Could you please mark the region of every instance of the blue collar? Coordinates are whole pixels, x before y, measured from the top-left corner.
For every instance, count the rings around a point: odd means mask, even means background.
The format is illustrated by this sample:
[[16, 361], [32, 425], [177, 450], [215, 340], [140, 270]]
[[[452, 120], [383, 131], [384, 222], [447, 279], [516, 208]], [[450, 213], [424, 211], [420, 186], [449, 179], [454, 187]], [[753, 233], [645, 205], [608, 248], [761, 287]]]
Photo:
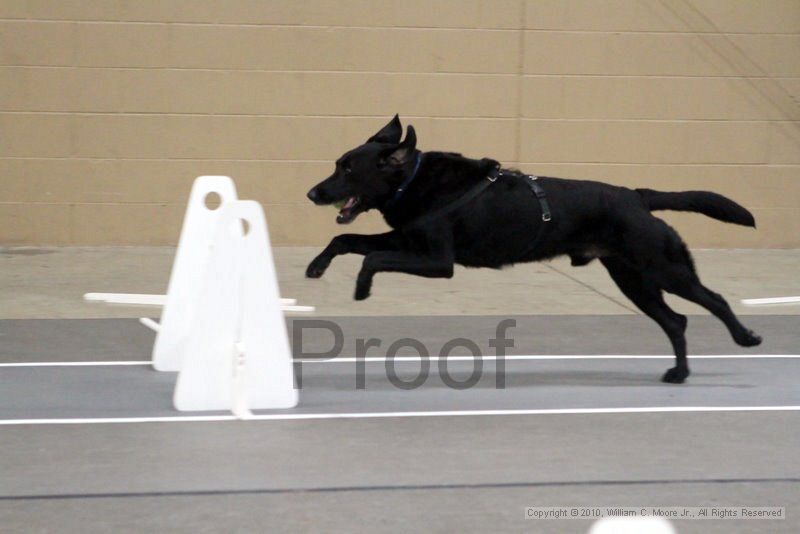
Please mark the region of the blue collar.
[[406, 189], [415, 178], [417, 174], [421, 164], [423, 157], [423, 152], [418, 152], [416, 162], [412, 173], [407, 177], [396, 191], [393, 197], [390, 202], [390, 204], [394, 204], [401, 198], [404, 193]]

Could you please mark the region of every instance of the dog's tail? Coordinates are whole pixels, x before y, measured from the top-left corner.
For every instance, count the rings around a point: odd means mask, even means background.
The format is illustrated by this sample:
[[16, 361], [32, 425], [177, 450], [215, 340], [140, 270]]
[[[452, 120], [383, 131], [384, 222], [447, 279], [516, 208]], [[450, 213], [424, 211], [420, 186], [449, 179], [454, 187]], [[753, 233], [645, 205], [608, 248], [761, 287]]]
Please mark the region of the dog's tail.
[[730, 199], [716, 193], [704, 191], [662, 192], [649, 189], [636, 189], [650, 211], [667, 210], [697, 212], [718, 220], [739, 225], [754, 227], [756, 226], [753, 215], [745, 208]]

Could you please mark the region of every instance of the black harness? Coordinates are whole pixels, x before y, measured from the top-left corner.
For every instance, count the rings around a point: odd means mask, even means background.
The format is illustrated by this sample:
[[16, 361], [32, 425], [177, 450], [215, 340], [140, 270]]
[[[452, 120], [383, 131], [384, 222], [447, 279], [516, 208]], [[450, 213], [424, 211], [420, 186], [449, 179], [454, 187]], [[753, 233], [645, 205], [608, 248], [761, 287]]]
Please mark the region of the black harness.
[[[471, 201], [503, 176], [513, 176], [517, 177], [521, 175], [503, 171], [499, 166], [490, 171], [486, 177], [460, 197], [452, 202], [432, 212], [423, 215], [404, 226], [408, 229], [421, 226], [431, 221], [445, 216], [454, 212]], [[552, 219], [550, 207], [545, 190], [538, 181], [538, 177], [534, 175], [522, 175], [540, 204], [543, 223], [549, 223]], [[422, 153], [419, 153], [412, 173], [398, 189], [389, 204], [394, 205], [401, 197], [406, 189], [416, 176], [423, 158]], [[534, 239], [523, 257], [527, 256], [537, 248], [544, 236], [547, 224], [540, 224]]]
[[[539, 201], [542, 213], [542, 222], [549, 222], [552, 218], [549, 203], [547, 199], [546, 193], [538, 181], [538, 176], [532, 175], [523, 175], [527, 184], [531, 189], [538, 200]], [[488, 176], [489, 181], [492, 183], [500, 177], [504, 176], [504, 171], [500, 168], [495, 168], [491, 170]]]

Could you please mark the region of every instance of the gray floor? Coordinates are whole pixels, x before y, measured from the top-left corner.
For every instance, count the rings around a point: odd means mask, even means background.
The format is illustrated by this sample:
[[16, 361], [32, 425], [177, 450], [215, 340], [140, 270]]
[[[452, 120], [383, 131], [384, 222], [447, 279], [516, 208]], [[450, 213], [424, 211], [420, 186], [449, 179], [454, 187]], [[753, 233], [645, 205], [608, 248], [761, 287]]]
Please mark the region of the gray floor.
[[[754, 505], [787, 507], [786, 521], [676, 522], [678, 532], [796, 532], [800, 526], [800, 412], [754, 412], [596, 414], [73, 425], [13, 425], [0, 427], [0, 522], [3, 532], [215, 531], [318, 530], [336, 531], [483, 530], [586, 532], [590, 523], [579, 521], [525, 521], [522, 514], [525, 506], [592, 505]], [[430, 378], [416, 390], [404, 391], [391, 386], [383, 363], [368, 363], [364, 390], [356, 390], [353, 363], [304, 363], [301, 402], [295, 411], [309, 413], [636, 406], [771, 406], [800, 404], [799, 359], [765, 358], [692, 360], [693, 374], [685, 386], [662, 385], [657, 378], [671, 363], [669, 359], [540, 360], [506, 362], [506, 389], [496, 389], [495, 362], [485, 361], [482, 381], [462, 392], [446, 387], [433, 364]], [[173, 416], [170, 398], [175, 376], [141, 366], [119, 367], [0, 367], [0, 419], [28, 418]], [[147, 360], [153, 336], [131, 319], [79, 320], [0, 320], [0, 363]], [[642, 316], [517, 316], [512, 354], [669, 354], [665, 337]], [[435, 355], [449, 338], [472, 338], [486, 355], [500, 317], [329, 317], [342, 329], [345, 341], [341, 356], [352, 356], [355, 337], [379, 337], [384, 348], [400, 337], [415, 336]], [[735, 347], [719, 323], [707, 316], [691, 316], [689, 341], [692, 354], [797, 354], [798, 316], [743, 316], [743, 322], [766, 337], [762, 347], [746, 350]], [[330, 332], [309, 330], [295, 356], [325, 350], [330, 344]], [[453, 378], [463, 378], [471, 371], [467, 363], [450, 363]], [[399, 376], [410, 379], [418, 368], [414, 363], [397, 364]]]
[[[356, 339], [378, 338], [384, 350], [370, 349], [368, 356], [381, 355], [396, 340], [409, 337], [419, 340], [435, 356], [446, 342], [455, 338], [467, 338], [478, 345], [482, 354], [494, 354], [495, 350], [489, 346], [489, 340], [496, 336], [498, 323], [511, 319], [515, 325], [507, 330], [515, 345], [507, 351], [511, 354], [672, 354], [668, 339], [653, 321], [641, 315], [535, 315], [523, 316], [503, 315], [499, 316], [434, 316], [314, 317], [286, 319], [291, 342], [296, 336], [301, 343], [293, 343], [295, 357], [309, 357], [333, 348], [331, 328], [340, 330], [343, 341], [341, 356], [355, 356]], [[135, 319], [112, 319], [0, 319], [0, 362], [27, 362], [149, 360], [155, 335]], [[753, 349], [736, 346], [722, 324], [710, 315], [694, 315], [689, 318], [687, 334], [689, 354], [792, 354], [800, 351], [800, 315], [780, 315], [740, 316], [741, 322], [763, 337], [763, 344]], [[326, 328], [314, 328], [311, 321], [325, 321]]]

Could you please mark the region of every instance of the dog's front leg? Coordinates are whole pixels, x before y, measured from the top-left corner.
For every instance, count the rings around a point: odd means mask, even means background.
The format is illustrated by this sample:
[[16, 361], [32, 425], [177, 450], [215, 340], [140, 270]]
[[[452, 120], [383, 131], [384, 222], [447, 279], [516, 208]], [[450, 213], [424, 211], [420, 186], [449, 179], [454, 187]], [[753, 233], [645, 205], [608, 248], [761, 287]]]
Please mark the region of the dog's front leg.
[[357, 279], [355, 295], [355, 300], [364, 300], [369, 296], [374, 275], [378, 272], [401, 272], [431, 278], [452, 278], [454, 269], [454, 263], [452, 254], [429, 256], [403, 251], [380, 251], [368, 254], [365, 258]]
[[306, 276], [310, 278], [320, 278], [331, 263], [332, 259], [339, 255], [351, 253], [366, 255], [372, 252], [382, 250], [396, 250], [399, 245], [399, 236], [397, 232], [393, 231], [382, 234], [369, 235], [351, 234], [344, 234], [334, 237], [329, 244], [309, 265], [306, 271]]

